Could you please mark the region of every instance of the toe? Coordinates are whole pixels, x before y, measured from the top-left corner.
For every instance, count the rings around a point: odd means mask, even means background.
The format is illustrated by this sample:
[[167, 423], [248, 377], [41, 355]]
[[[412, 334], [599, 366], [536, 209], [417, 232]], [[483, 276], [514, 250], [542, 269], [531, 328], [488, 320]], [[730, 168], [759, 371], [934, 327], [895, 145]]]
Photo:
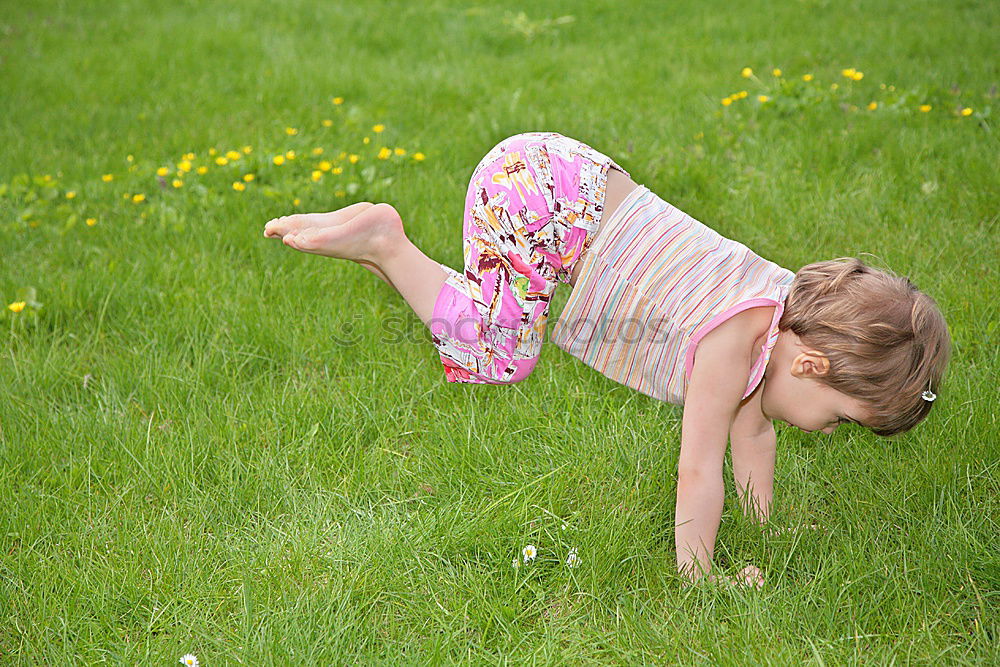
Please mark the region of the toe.
[[312, 229], [307, 228], [294, 234], [292, 242], [295, 248], [304, 251], [312, 251], [317, 249], [320, 245], [319, 241], [322, 234], [322, 230]]
[[288, 220], [290, 216], [282, 216], [271, 220], [265, 225], [264, 232], [265, 236], [273, 238], [283, 238], [288, 232]]

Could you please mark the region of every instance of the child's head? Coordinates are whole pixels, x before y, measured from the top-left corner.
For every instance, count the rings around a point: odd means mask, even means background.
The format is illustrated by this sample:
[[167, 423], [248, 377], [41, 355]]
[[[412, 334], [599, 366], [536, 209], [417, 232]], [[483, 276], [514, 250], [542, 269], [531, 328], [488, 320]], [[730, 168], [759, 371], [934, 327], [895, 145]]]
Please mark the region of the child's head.
[[842, 258], [808, 265], [797, 271], [779, 325], [780, 330], [794, 332], [803, 344], [824, 354], [828, 360], [828, 369], [818, 381], [865, 404], [867, 415], [864, 424], [878, 435], [888, 436], [908, 430], [925, 418], [933, 404], [932, 397], [938, 390], [947, 363], [950, 346], [947, 324], [934, 301], [907, 279], [874, 269], [853, 258]]

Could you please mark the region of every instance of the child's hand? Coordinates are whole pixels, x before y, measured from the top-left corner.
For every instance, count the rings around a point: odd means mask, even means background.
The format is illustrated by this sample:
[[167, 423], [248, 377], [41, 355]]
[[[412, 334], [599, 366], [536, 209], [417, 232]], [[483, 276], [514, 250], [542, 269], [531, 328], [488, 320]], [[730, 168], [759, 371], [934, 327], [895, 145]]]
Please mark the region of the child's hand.
[[734, 585], [751, 586], [759, 589], [763, 587], [764, 581], [762, 573], [756, 566], [748, 565], [739, 572], [735, 578], [731, 581]]
[[755, 566], [749, 565], [744, 568], [734, 577], [711, 574], [705, 579], [711, 583], [720, 583], [732, 586], [740, 586], [753, 587], [759, 589], [763, 587], [764, 580], [761, 571]]
[[744, 568], [736, 575], [732, 577], [713, 573], [705, 577], [697, 579], [686, 577], [685, 586], [696, 585], [699, 583], [722, 584], [730, 586], [740, 586], [753, 587], [759, 589], [763, 587], [764, 580], [761, 571], [755, 566], [749, 565]]
[[767, 535], [773, 537], [789, 532], [796, 532], [800, 530], [819, 530], [820, 526], [816, 524], [802, 524], [798, 526], [779, 528], [771, 528], [767, 529]]

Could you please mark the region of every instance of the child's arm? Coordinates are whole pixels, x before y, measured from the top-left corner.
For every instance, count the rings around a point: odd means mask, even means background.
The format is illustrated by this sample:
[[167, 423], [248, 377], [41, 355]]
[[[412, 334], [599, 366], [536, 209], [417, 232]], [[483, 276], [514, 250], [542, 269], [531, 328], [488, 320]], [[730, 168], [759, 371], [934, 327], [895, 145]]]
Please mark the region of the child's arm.
[[675, 528], [675, 539], [678, 570], [695, 579], [709, 572], [723, 507], [723, 489], [722, 468], [729, 433], [745, 391], [757, 332], [764, 317], [752, 309], [735, 316], [711, 332], [699, 342], [685, 397], [679, 464]]
[[776, 438], [772, 421], [764, 416], [761, 410], [761, 392], [759, 387], [738, 410], [730, 431], [734, 480], [744, 513], [756, 517], [760, 523], [765, 523], [769, 517], [773, 494], [773, 484], [775, 468]]

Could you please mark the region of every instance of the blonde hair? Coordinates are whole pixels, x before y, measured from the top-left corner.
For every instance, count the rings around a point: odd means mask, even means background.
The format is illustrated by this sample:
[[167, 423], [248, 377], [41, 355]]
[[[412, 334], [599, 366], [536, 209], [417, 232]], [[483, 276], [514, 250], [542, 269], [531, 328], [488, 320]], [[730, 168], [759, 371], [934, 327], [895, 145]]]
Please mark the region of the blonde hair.
[[880, 436], [889, 436], [911, 429], [929, 413], [934, 402], [924, 399], [938, 392], [950, 353], [950, 338], [945, 320], [934, 301], [906, 278], [873, 268], [854, 258], [841, 258], [806, 265], [796, 273], [779, 326], [780, 330], [791, 330], [807, 345], [827, 355], [830, 364], [829, 373], [817, 379], [834, 389], [864, 402], [869, 413], [864, 425]]

